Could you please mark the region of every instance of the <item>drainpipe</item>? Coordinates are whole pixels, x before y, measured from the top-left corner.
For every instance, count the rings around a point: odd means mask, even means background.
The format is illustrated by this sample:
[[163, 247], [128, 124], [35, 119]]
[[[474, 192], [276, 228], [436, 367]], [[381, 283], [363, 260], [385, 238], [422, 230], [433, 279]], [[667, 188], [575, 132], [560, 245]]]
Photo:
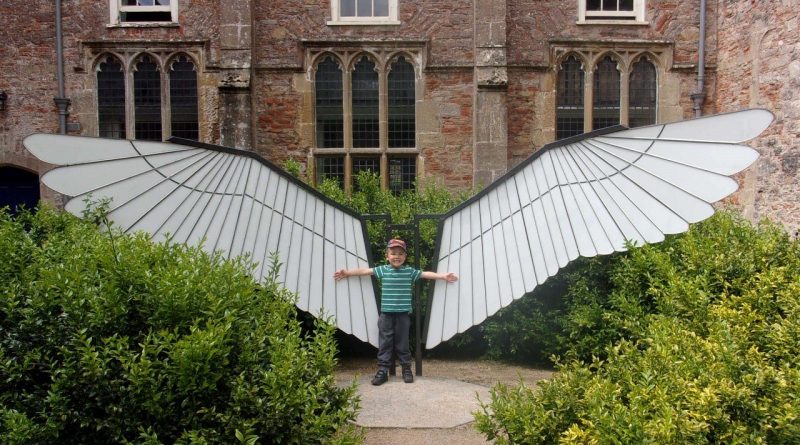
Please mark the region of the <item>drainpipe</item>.
[[57, 72], [58, 96], [54, 100], [59, 110], [59, 134], [66, 134], [67, 127], [66, 123], [68, 114], [68, 108], [71, 100], [65, 97], [64, 72], [62, 33], [62, 25], [61, 0], [55, 0], [56, 41], [57, 63]]
[[700, 14], [699, 33], [698, 56], [697, 86], [695, 92], [690, 95], [691, 98], [694, 103], [693, 108], [695, 117], [699, 117], [702, 116], [702, 106], [705, 98], [704, 87], [705, 55], [706, 12], [706, 0], [700, 0]]

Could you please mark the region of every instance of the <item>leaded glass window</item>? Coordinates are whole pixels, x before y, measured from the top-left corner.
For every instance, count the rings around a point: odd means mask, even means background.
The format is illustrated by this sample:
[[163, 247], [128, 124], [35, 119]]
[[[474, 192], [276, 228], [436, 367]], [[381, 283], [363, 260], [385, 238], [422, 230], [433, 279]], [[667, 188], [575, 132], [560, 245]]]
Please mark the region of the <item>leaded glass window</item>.
[[415, 147], [415, 76], [413, 66], [401, 56], [392, 64], [388, 77], [388, 99], [389, 103], [388, 114], [388, 144], [389, 148]]
[[649, 61], [646, 57], [642, 57], [634, 64], [630, 75], [629, 88], [629, 127], [635, 127], [656, 124], [657, 94], [657, 82], [655, 65]]
[[378, 74], [373, 63], [367, 56], [363, 56], [356, 64], [352, 76], [352, 119], [353, 147], [360, 148], [379, 147], [379, 97]]
[[395, 156], [389, 158], [389, 189], [396, 193], [414, 189], [414, 184], [416, 176], [416, 158], [407, 156]]
[[343, 88], [342, 71], [332, 56], [327, 56], [318, 66], [315, 77], [316, 109], [316, 134], [317, 146], [323, 148], [344, 148], [344, 141], [343, 136], [344, 132], [343, 109]]
[[592, 127], [594, 130], [620, 124], [620, 73], [617, 67], [617, 62], [609, 56], [605, 56], [598, 64], [594, 73], [593, 94]]
[[563, 62], [558, 72], [557, 89], [556, 134], [556, 138], [560, 139], [579, 134], [584, 133], [584, 72], [580, 62], [573, 54]]
[[185, 55], [181, 55], [171, 64], [170, 80], [171, 135], [187, 139], [198, 140], [198, 118], [197, 75], [194, 63]]
[[157, 65], [149, 55], [145, 55], [137, 62], [134, 74], [135, 134], [135, 140], [162, 140], [161, 103], [161, 79], [159, 70]]
[[125, 93], [125, 85], [123, 65], [114, 56], [106, 56], [97, 68], [97, 89], [98, 111], [98, 132], [100, 137], [113, 138], [126, 138]]
[[325, 156], [316, 158], [316, 171], [317, 175], [316, 179], [318, 183], [322, 183], [326, 179], [332, 179], [337, 182], [340, 188], [344, 188], [345, 171], [344, 166], [344, 156]]

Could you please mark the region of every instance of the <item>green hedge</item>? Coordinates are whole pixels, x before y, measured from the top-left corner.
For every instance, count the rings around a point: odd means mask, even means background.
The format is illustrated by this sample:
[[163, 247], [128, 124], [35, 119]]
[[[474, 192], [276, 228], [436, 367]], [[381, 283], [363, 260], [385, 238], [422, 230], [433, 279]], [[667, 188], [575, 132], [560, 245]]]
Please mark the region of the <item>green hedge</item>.
[[521, 385], [516, 387], [498, 386], [476, 417], [479, 430], [500, 444], [599, 443], [711, 444], [715, 443], [800, 444], [800, 242], [790, 239], [783, 229], [767, 223], [754, 227], [731, 213], [722, 212], [683, 235], [604, 260], [593, 260], [587, 274], [577, 271], [570, 281], [568, 309], [564, 312], [561, 336], [567, 346], [558, 375], [537, 389]]
[[48, 209], [13, 219], [0, 211], [0, 438], [0, 444], [78, 443], [83, 444], [135, 443], [149, 444], [314, 443], [355, 443], [360, 437], [347, 425], [358, 409], [353, 387], [337, 388], [333, 376], [336, 349], [331, 325], [319, 323], [310, 335], [302, 334], [291, 295], [271, 280], [263, 286], [254, 282], [244, 261], [227, 261], [197, 249], [171, 243], [153, 244], [143, 235], [127, 236]]

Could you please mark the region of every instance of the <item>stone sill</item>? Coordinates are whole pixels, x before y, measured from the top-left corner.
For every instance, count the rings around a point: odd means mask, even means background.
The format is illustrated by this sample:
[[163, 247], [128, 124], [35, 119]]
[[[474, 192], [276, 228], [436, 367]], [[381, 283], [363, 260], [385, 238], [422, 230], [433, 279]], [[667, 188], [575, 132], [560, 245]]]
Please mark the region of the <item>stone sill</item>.
[[180, 24], [176, 22], [124, 22], [126, 23], [111, 24], [107, 24], [105, 28], [176, 28], [180, 27]]
[[621, 20], [607, 19], [595, 19], [582, 21], [580, 20], [575, 23], [578, 25], [617, 25], [640, 26], [646, 26], [651, 23], [647, 21]]
[[415, 155], [419, 154], [419, 149], [415, 148], [389, 148], [384, 151], [379, 148], [352, 148], [348, 149], [342, 148], [312, 148], [310, 152], [314, 155], [344, 155], [348, 154], [353, 155], [380, 155], [384, 154], [391, 155]]
[[363, 21], [347, 21], [342, 20], [338, 21], [328, 21], [325, 23], [329, 26], [387, 26], [385, 25], [393, 26], [397, 26], [403, 24], [399, 21], [393, 20], [385, 20]]

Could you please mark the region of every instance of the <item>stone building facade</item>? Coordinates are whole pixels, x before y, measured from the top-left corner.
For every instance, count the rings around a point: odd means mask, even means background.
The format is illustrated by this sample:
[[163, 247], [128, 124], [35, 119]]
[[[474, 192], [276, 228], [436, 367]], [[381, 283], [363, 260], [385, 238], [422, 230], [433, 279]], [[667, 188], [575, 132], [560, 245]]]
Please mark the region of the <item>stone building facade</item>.
[[[366, 168], [380, 172], [385, 188], [405, 188], [432, 180], [456, 191], [487, 184], [544, 145], [565, 134], [588, 131], [613, 121], [632, 126], [754, 107], [768, 108], [778, 119], [765, 135], [752, 143], [763, 156], [739, 178], [743, 188], [730, 200], [751, 218], [772, 217], [794, 232], [800, 224], [800, 182], [798, 178], [800, 123], [800, 14], [791, 0], [707, 0], [704, 25], [701, 29], [700, 0], [502, 0], [142, 0], [66, 1], [52, 0], [5, 0], [0, 3], [0, 89], [7, 95], [0, 113], [0, 174], [24, 172], [34, 178], [48, 169], [23, 150], [21, 139], [34, 132], [163, 139], [176, 135], [256, 151], [277, 164], [291, 157], [301, 162], [312, 181], [330, 175], [350, 189], [354, 173]], [[59, 14], [62, 33], [63, 76], [58, 76], [57, 28]], [[700, 35], [704, 36], [702, 92], [698, 80]], [[59, 204], [61, 198], [42, 186], [41, 197]]]

